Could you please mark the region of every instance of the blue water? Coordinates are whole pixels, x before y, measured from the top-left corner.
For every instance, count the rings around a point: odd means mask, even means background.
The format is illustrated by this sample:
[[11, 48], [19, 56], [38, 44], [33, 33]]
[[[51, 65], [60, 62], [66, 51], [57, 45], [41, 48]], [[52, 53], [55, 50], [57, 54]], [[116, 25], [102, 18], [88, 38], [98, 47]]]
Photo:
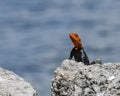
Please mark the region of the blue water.
[[120, 53], [119, 55], [120, 47], [119, 43], [120, 39], [120, 0], [1, 0], [0, 3], [0, 66], [8, 69], [13, 71], [17, 74], [21, 76], [27, 81], [31, 83], [34, 87], [40, 94], [42, 96], [50, 96], [51, 79], [52, 79], [54, 74], [54, 70], [59, 66], [63, 60], [69, 57], [69, 54], [73, 46], [69, 38], [69, 33], [72, 32], [78, 33], [82, 39], [84, 47], [89, 57], [90, 61], [91, 61], [97, 58], [101, 58], [103, 62], [120, 62]]

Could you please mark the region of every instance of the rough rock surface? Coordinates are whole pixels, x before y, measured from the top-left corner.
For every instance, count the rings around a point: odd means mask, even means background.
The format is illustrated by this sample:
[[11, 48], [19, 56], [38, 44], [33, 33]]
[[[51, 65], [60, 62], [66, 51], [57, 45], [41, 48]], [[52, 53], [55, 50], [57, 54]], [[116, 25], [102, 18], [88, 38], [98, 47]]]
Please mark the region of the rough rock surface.
[[88, 66], [83, 64], [82, 62], [78, 63], [72, 60], [64, 60], [60, 67], [58, 67], [55, 71], [55, 75], [52, 81], [52, 86], [51, 90], [52, 92], [52, 96], [120, 96], [120, 63], [110, 63], [100, 64], [88, 65]]
[[23, 79], [12, 72], [2, 68], [0, 68], [0, 96], [38, 96], [37, 92], [35, 91], [31, 85], [23, 80]]

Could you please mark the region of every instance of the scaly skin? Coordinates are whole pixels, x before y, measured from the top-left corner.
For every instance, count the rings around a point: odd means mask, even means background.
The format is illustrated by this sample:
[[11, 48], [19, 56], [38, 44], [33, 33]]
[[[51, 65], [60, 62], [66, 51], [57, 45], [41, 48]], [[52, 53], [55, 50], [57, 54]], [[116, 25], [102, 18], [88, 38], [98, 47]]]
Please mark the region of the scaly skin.
[[69, 36], [72, 41], [74, 45], [74, 47], [71, 51], [69, 58], [71, 60], [74, 55], [75, 61], [80, 62], [82, 62], [87, 65], [92, 64], [98, 64], [96, 63], [102, 64], [102, 61], [99, 59], [95, 60], [90, 63], [89, 64], [89, 59], [82, 45], [82, 43], [81, 39], [78, 34], [70, 33]]
[[82, 42], [78, 34], [70, 33], [69, 36], [73, 43], [75, 48], [81, 49], [82, 47]]
[[74, 47], [71, 51], [69, 58], [71, 60], [73, 56], [75, 60], [75, 61], [79, 62], [83, 62], [84, 64], [89, 65], [89, 59], [82, 45], [82, 42], [79, 36], [78, 35], [78, 34], [71, 33], [69, 34], [71, 41], [72, 39], [72, 41], [74, 45]]

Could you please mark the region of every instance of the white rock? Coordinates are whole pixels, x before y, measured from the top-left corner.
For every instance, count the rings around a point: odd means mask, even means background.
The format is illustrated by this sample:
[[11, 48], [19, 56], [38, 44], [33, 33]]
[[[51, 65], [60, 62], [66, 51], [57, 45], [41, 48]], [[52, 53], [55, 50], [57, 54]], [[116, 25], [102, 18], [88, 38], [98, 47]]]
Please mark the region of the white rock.
[[12, 72], [2, 68], [0, 68], [0, 96], [38, 96], [37, 92], [36, 91], [36, 90], [31, 86], [32, 85], [27, 82], [23, 80], [25, 79], [23, 79]]
[[107, 79], [110, 80], [110, 81], [115, 79], [115, 76], [112, 76]]
[[64, 60], [60, 67], [58, 68], [52, 81], [52, 83], [54, 86], [53, 85], [51, 89], [52, 91], [52, 96], [87, 96], [120, 96], [120, 63], [109, 63], [99, 64], [89, 65], [87, 66], [80, 62], [78, 63], [72, 60]]

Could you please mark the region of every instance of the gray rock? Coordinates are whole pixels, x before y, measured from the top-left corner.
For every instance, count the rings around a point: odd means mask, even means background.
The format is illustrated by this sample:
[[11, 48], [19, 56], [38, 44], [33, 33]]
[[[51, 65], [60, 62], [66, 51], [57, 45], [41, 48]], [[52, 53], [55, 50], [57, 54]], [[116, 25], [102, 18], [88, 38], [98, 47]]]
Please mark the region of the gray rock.
[[58, 67], [55, 71], [55, 75], [52, 81], [52, 86], [51, 90], [52, 92], [52, 96], [120, 96], [120, 63], [108, 63], [100, 64], [88, 65], [84, 65], [84, 64], [80, 62], [78, 63], [72, 60], [64, 60], [60, 67]]
[[12, 72], [2, 68], [0, 68], [0, 96], [38, 96], [37, 92], [33, 88], [30, 84], [23, 80], [23, 79]]

